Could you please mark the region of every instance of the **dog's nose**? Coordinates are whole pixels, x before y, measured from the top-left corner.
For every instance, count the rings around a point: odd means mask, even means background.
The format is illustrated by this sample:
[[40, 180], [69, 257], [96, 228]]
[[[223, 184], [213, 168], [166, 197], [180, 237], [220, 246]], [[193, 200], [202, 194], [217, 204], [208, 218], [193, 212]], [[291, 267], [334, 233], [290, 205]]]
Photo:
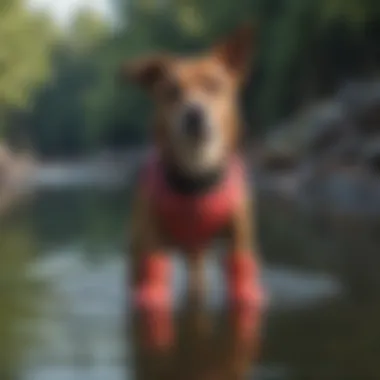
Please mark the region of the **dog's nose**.
[[205, 121], [205, 116], [203, 111], [200, 106], [190, 106], [186, 111], [184, 117], [184, 130], [187, 135], [192, 138], [197, 139], [204, 137], [207, 131], [207, 127]]

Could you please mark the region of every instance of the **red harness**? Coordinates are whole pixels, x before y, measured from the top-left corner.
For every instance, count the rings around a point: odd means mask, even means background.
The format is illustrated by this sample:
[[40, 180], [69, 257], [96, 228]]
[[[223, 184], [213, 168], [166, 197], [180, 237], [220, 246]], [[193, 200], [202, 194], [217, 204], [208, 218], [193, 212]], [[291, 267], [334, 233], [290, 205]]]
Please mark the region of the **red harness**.
[[[202, 196], [184, 195], [174, 191], [167, 183], [161, 163], [155, 153], [147, 161], [142, 179], [143, 183], [143, 188], [154, 208], [161, 227], [183, 248], [191, 250], [201, 249], [219, 232], [226, 226], [238, 204], [242, 200], [245, 183], [245, 169], [239, 157], [235, 157], [230, 160], [224, 179], [212, 190]], [[137, 289], [135, 301], [137, 306], [147, 310], [170, 310], [173, 302], [173, 297], [171, 284], [172, 274], [171, 258], [159, 249], [149, 253], [143, 258], [142, 273], [142, 280]], [[225, 263], [228, 299], [232, 306], [242, 310], [241, 306], [247, 307], [252, 311], [258, 311], [262, 303], [262, 295], [257, 264], [251, 252], [237, 252], [231, 251], [228, 255]], [[250, 329], [251, 323], [246, 324], [254, 318], [250, 314], [241, 321], [246, 329]], [[160, 336], [158, 340], [167, 338]]]
[[199, 249], [205, 245], [228, 224], [231, 216], [242, 196], [245, 172], [242, 162], [237, 156], [231, 159], [225, 176], [221, 183], [212, 190], [205, 194], [199, 196], [179, 194], [171, 189], [164, 178], [163, 171], [157, 155], [153, 154], [147, 162], [143, 178], [143, 183], [154, 208], [160, 224], [163, 228], [174, 240], [178, 244], [187, 249]]

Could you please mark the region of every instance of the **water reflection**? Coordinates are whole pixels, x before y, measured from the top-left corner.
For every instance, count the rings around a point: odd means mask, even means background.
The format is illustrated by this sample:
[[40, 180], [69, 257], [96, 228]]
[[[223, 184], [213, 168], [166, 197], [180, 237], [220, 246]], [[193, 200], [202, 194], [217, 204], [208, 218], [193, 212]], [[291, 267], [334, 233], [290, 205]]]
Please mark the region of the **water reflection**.
[[260, 233], [263, 250], [267, 259], [271, 262], [288, 265], [299, 268], [307, 272], [317, 272], [332, 274], [338, 278], [344, 285], [350, 297], [356, 301], [378, 302], [380, 298], [380, 283], [378, 273], [380, 262], [380, 257], [378, 253], [380, 248], [380, 217], [366, 217], [356, 214], [326, 212], [326, 210], [315, 210], [311, 213], [301, 209], [293, 202], [271, 197], [262, 196], [260, 200]]
[[32, 326], [32, 322], [42, 317], [42, 311], [39, 306], [48, 293], [43, 283], [31, 279], [29, 275], [29, 266], [36, 252], [35, 238], [32, 233], [30, 224], [25, 220], [8, 216], [0, 221], [0, 378], [6, 380], [18, 379], [23, 371], [21, 364], [27, 361], [30, 348], [43, 343], [38, 333]]
[[[135, 371], [140, 378], [148, 378], [149, 367], [152, 375], [166, 373], [161, 378], [192, 379], [226, 379], [233, 374], [238, 378], [250, 377], [255, 358], [255, 347], [240, 339], [231, 315], [221, 313], [223, 282], [219, 275], [217, 250], [207, 266], [207, 272], [210, 277], [210, 313], [187, 302], [187, 312], [173, 318], [173, 325], [167, 316], [149, 320], [135, 319], [125, 334], [121, 334], [130, 317], [125, 275], [128, 258], [123, 251], [126, 225], [130, 199], [128, 189], [102, 190], [77, 188], [39, 193], [36, 198], [0, 223], [0, 380], [78, 380], [97, 379], [118, 380], [133, 379]], [[380, 378], [379, 357], [380, 286], [378, 273], [379, 261], [379, 220], [367, 220], [340, 215], [332, 217], [322, 213], [302, 213], [295, 205], [280, 199], [261, 197], [259, 204], [260, 234], [265, 261], [264, 280], [269, 290], [271, 302], [260, 345], [260, 365], [254, 365], [253, 374], [260, 380], [376, 380]], [[176, 283], [177, 301], [183, 301], [186, 271], [180, 265], [176, 265]], [[154, 328], [158, 324], [166, 328], [160, 331]]]
[[135, 380], [175, 379], [194, 380], [241, 380], [247, 378], [248, 374], [254, 373], [256, 355], [258, 351], [260, 316], [257, 311], [247, 310], [237, 310], [219, 314], [212, 313], [204, 309], [201, 303], [191, 298], [176, 319], [173, 315], [165, 315], [156, 311], [146, 311], [142, 313], [135, 313], [133, 321], [135, 356]]

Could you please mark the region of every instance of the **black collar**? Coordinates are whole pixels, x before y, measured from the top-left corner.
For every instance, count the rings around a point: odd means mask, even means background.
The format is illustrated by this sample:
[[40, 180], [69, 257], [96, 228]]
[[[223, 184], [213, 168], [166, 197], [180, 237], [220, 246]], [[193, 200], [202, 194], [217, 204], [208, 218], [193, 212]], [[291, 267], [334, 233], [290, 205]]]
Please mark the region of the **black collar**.
[[171, 164], [167, 165], [163, 164], [163, 173], [167, 183], [171, 189], [178, 193], [186, 195], [201, 195], [206, 193], [222, 182], [226, 170], [223, 166], [199, 175], [193, 176], [188, 175], [176, 165]]

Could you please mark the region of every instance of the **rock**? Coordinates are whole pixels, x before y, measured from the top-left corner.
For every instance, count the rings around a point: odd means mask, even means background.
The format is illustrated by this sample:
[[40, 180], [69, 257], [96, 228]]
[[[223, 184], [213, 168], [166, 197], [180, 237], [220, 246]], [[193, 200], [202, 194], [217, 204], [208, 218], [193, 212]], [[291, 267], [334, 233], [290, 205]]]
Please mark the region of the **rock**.
[[348, 117], [353, 120], [357, 129], [363, 133], [371, 133], [380, 131], [380, 81], [375, 81], [373, 82], [358, 82], [349, 84], [340, 91], [337, 96], [341, 99], [345, 106], [345, 111]]
[[376, 136], [363, 143], [362, 150], [362, 156], [364, 160], [368, 165], [370, 170], [371, 171], [375, 174], [380, 174], [380, 133]]
[[304, 141], [304, 147], [308, 154], [314, 155], [318, 155], [330, 150], [331, 148], [339, 143], [343, 137], [348, 127], [343, 110], [342, 106], [339, 102], [331, 101], [316, 106], [310, 109], [307, 116], [307, 126]]
[[[330, 100], [305, 109], [290, 121], [283, 123], [265, 138], [265, 152], [262, 156], [262, 169], [261, 178], [266, 178], [274, 175], [281, 178], [280, 173], [292, 174], [299, 180], [297, 201], [314, 209], [324, 206], [327, 212], [350, 212], [369, 215], [380, 212], [379, 178], [380, 172], [380, 81], [349, 82]], [[281, 186], [273, 186], [280, 196], [287, 194]]]
[[298, 164], [299, 154], [291, 128], [288, 124], [285, 124], [280, 126], [274, 131], [268, 135], [264, 141], [261, 153], [259, 159], [261, 168], [270, 171], [281, 171], [279, 172], [294, 170]]

